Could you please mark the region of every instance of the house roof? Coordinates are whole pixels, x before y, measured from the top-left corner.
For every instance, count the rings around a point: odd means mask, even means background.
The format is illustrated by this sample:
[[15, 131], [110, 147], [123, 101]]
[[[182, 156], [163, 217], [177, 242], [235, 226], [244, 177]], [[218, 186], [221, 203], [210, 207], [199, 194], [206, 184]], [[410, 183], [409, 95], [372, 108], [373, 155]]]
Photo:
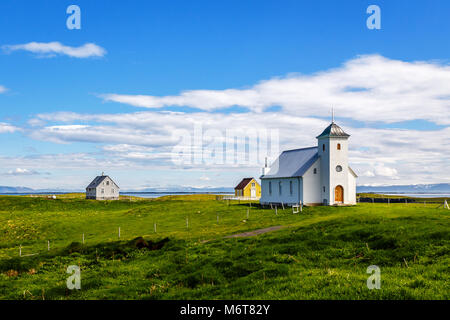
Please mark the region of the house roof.
[[98, 176], [86, 187], [89, 188], [95, 188], [99, 186], [106, 178], [108, 178], [115, 184], [117, 188], [119, 188], [115, 182], [108, 176], [106, 175], [101, 175], [103, 176]]
[[320, 134], [320, 135], [315, 138], [330, 137], [349, 137], [350, 135], [346, 133], [345, 133], [343, 129], [333, 122]]
[[239, 189], [244, 189], [248, 184], [249, 183], [254, 179], [252, 178], [245, 178], [235, 187], [235, 191], [237, 189], [241, 190]]
[[303, 176], [305, 173], [318, 158], [318, 147], [308, 147], [310, 148], [295, 149], [282, 152], [276, 161], [272, 164], [268, 173], [260, 177], [261, 179], [274, 178], [299, 177]]

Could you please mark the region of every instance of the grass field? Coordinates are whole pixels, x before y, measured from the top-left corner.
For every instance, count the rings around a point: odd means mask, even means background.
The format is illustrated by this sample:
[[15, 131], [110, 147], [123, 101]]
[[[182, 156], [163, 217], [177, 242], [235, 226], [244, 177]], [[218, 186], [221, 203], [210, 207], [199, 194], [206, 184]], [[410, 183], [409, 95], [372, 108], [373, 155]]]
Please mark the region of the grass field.
[[[219, 201], [213, 195], [171, 196], [154, 200], [132, 199], [113, 201], [84, 200], [79, 194], [56, 198], [0, 196], [0, 299], [449, 299], [450, 227], [450, 210], [436, 208], [436, 204], [362, 204], [352, 207], [308, 207], [300, 214], [292, 214], [292, 209], [278, 210], [277, 216], [273, 210], [260, 208], [255, 204]], [[68, 265], [79, 265], [81, 269], [81, 290], [66, 289], [67, 269]], [[369, 275], [365, 271], [372, 264], [381, 268], [381, 290], [369, 290], [365, 284]], [[154, 243], [167, 237], [168, 241], [159, 250], [139, 249], [133, 239], [141, 236]], [[252, 237], [223, 238], [227, 236], [270, 226], [284, 226], [279, 230]], [[118, 240], [118, 227], [122, 236]], [[18, 256], [22, 245], [22, 257]], [[84, 233], [85, 243], [81, 244]]]

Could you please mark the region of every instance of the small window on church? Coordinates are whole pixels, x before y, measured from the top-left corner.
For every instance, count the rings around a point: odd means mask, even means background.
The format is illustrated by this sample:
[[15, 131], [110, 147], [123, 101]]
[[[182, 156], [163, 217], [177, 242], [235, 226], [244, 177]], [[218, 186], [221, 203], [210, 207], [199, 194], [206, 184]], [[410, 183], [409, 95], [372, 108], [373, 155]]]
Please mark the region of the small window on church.
[[313, 173], [316, 174], [317, 174], [317, 168], [314, 168], [314, 169]]
[[293, 185], [291, 180], [290, 182], [290, 195], [294, 194], [293, 193]]
[[337, 167], [336, 165], [336, 171], [338, 172], [342, 172], [342, 166], [338, 165]]
[[337, 145], [337, 150], [341, 150], [341, 145], [339, 142]]
[[280, 180], [279, 185], [279, 195], [283, 194], [282, 193], [282, 185]]
[[323, 186], [323, 192], [325, 192], [326, 188], [325, 190], [325, 186]]
[[269, 182], [269, 192], [270, 196], [272, 193], [272, 185], [270, 181]]
[[323, 151], [325, 151], [325, 144], [323, 144]]

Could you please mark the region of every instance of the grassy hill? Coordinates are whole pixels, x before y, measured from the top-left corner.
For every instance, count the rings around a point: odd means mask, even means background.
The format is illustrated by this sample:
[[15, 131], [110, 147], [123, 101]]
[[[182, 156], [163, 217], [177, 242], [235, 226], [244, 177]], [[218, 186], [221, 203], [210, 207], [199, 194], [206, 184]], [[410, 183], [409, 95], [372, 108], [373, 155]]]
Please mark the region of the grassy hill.
[[[133, 199], [103, 202], [83, 199], [77, 195], [60, 198], [0, 196], [0, 299], [352, 299], [449, 299], [450, 231], [449, 210], [436, 209], [436, 205], [410, 204], [360, 204], [354, 207], [308, 207], [300, 214], [293, 214], [291, 209], [280, 210], [263, 209], [254, 204], [220, 201], [211, 195], [179, 196], [148, 200]], [[70, 265], [81, 265], [82, 290], [66, 290], [66, 268]], [[367, 276], [366, 270], [371, 264], [381, 267], [381, 290], [369, 290], [366, 285]], [[252, 237], [224, 237], [270, 226], [283, 226], [278, 230]], [[138, 248], [147, 243], [149, 248]], [[19, 258], [19, 245], [23, 256]], [[122, 235], [118, 239], [118, 227]], [[158, 242], [166, 238], [161, 244], [159, 249]], [[46, 250], [50, 240], [50, 251]], [[85, 243], [81, 244], [84, 233]], [[143, 237], [140, 241], [132, 239]]]

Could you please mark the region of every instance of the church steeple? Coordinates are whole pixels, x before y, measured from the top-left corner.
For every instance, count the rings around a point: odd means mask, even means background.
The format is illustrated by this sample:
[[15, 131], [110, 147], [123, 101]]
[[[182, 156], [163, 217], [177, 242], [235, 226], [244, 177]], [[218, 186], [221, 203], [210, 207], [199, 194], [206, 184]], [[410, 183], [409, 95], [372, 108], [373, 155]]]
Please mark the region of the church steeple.
[[336, 124], [335, 125], [334, 120], [320, 135], [316, 137], [317, 139], [325, 137], [349, 137], [350, 135], [344, 132], [344, 130]]

